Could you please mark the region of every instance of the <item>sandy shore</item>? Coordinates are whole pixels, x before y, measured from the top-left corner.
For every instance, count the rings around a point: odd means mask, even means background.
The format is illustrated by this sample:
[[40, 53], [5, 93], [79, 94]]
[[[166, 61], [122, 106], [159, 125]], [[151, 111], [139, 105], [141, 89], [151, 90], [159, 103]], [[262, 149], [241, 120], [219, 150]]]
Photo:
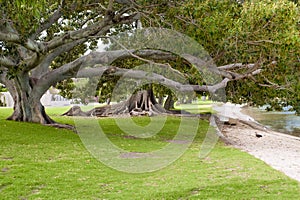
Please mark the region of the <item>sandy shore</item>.
[[[221, 131], [231, 145], [242, 150], [247, 152], [252, 155], [262, 160], [274, 168], [284, 173], [288, 176], [300, 182], [300, 138], [291, 136], [284, 134], [275, 132], [262, 127], [257, 127], [250, 126], [256, 121], [242, 112], [242, 107], [230, 104], [225, 104], [215, 108], [221, 118], [229, 118], [238, 119], [236, 124], [232, 125], [223, 125], [219, 127]], [[243, 121], [252, 123], [249, 125], [248, 123], [243, 123]]]

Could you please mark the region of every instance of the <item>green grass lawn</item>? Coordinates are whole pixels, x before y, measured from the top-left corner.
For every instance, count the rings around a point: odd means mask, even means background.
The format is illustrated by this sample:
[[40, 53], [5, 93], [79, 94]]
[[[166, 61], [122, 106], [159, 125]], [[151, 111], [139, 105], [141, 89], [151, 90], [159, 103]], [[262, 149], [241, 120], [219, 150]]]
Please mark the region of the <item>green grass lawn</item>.
[[181, 109], [189, 112], [194, 114], [205, 113], [210, 113], [214, 112], [212, 108], [212, 106], [213, 102], [208, 100], [206, 101], [201, 101], [199, 100], [198, 102], [194, 102], [191, 104], [183, 104], [175, 105], [175, 109]]
[[[263, 162], [245, 153], [219, 142], [206, 159], [198, 159], [199, 151], [209, 123], [200, 119], [198, 131], [193, 143], [188, 149], [183, 156], [170, 165], [158, 171], [140, 174], [132, 174], [117, 171], [106, 166], [91, 156], [77, 135], [70, 131], [36, 124], [12, 122], [4, 120], [11, 113], [11, 109], [0, 107], [0, 199], [300, 199], [299, 188], [299, 183], [270, 167]], [[129, 137], [117, 127], [114, 118], [103, 118], [98, 121], [113, 143], [127, 150], [137, 152], [148, 152], [168, 144], [166, 140], [171, 139], [178, 126], [180, 119], [175, 117], [169, 117], [163, 129], [156, 135], [151, 138], [141, 139]], [[60, 114], [66, 111], [68, 107], [63, 108], [51, 108], [46, 110], [57, 122], [74, 124], [72, 117], [61, 117]], [[134, 118], [134, 122], [145, 127], [150, 121], [148, 117]]]

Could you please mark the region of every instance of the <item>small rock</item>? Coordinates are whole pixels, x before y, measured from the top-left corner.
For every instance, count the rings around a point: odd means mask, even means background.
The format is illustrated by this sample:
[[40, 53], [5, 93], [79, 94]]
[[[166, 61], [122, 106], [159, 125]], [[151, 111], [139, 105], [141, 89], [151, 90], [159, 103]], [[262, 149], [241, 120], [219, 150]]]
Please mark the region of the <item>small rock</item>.
[[263, 137], [263, 135], [258, 133], [256, 133], [255, 136], [259, 138]]

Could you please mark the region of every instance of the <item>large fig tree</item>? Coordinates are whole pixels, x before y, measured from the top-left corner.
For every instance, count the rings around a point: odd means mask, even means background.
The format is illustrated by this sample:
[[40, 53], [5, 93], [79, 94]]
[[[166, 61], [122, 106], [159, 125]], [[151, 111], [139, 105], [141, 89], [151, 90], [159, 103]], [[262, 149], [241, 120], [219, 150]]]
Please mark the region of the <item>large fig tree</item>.
[[95, 47], [95, 39], [108, 34], [113, 27], [117, 28], [125, 24], [131, 24], [136, 21], [140, 16], [133, 6], [116, 3], [112, 0], [108, 1], [51, 1], [37, 0], [28, 2], [19, 0], [11, 1], [1, 1], [0, 42], [1, 48], [0, 67], [1, 73], [0, 78], [0, 82], [6, 85], [14, 100], [14, 113], [8, 118], [12, 120], [35, 122], [45, 124], [50, 124], [55, 122], [48, 117], [40, 100], [42, 96], [50, 87], [58, 82], [76, 75], [75, 74], [81, 65], [89, 65], [98, 64], [112, 58], [105, 57], [110, 54], [96, 55], [92, 53], [84, 57], [80, 57], [87, 49]]
[[[29, 2], [18, 0], [11, 1], [3, 0], [1, 4], [0, 37], [0, 82], [4, 84], [11, 94], [14, 100], [14, 112], [9, 118], [10, 120], [34, 122], [44, 124], [56, 124], [46, 113], [44, 107], [40, 101], [43, 94], [51, 87], [64, 80], [74, 77], [78, 78], [95, 76], [104, 74], [114, 76], [126, 76], [133, 79], [148, 79], [152, 81], [163, 81], [166, 86], [182, 91], [189, 90], [214, 92], [221, 88], [225, 88], [228, 82], [249, 77], [260, 72], [261, 62], [246, 65], [238, 63], [217, 67], [194, 56], [193, 53], [180, 56], [191, 67], [196, 66], [217, 75], [223, 78], [212, 84], [203, 82], [193, 85], [186, 85], [155, 73], [150, 74], [142, 69], [133, 70], [111, 65], [115, 60], [135, 58], [148, 62], [164, 61], [162, 67], [173, 67], [164, 63], [170, 61], [174, 62], [179, 57], [173, 53], [156, 49], [126, 49], [107, 51], [92, 51], [88, 53], [88, 49], [95, 49], [99, 38], [112, 36], [119, 31], [138, 28], [137, 24], [142, 21], [144, 25], [151, 26], [150, 21], [163, 17], [158, 9], [175, 2], [166, 0], [153, 3], [142, 1], [103, 0], [73, 1], [66, 0], [58, 1], [33, 0]], [[245, 67], [247, 70], [240, 73], [230, 70]]]

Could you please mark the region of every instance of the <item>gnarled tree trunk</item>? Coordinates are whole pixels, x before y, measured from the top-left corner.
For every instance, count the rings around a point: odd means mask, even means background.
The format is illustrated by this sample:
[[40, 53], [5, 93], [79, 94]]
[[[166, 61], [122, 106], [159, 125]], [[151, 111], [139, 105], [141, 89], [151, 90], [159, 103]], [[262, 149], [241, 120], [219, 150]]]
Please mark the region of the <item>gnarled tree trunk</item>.
[[33, 122], [43, 124], [55, 124], [55, 121], [50, 118], [46, 113], [44, 107], [41, 103], [40, 100], [42, 96], [47, 89], [37, 88], [35, 84], [34, 80], [30, 79], [28, 75], [23, 73], [19, 75], [14, 79], [6, 82], [6, 86], [9, 90], [13, 98], [14, 102], [14, 110], [12, 115], [7, 119], [9, 120], [29, 122]]
[[53, 124], [56, 122], [50, 118], [46, 113], [44, 107], [41, 103], [39, 99], [34, 97], [36, 95], [33, 95], [25, 100], [24, 99], [24, 94], [16, 94], [18, 95], [13, 95], [14, 97], [14, 111], [12, 115], [8, 118], [8, 120], [21, 121], [28, 122], [32, 122], [44, 124]]

